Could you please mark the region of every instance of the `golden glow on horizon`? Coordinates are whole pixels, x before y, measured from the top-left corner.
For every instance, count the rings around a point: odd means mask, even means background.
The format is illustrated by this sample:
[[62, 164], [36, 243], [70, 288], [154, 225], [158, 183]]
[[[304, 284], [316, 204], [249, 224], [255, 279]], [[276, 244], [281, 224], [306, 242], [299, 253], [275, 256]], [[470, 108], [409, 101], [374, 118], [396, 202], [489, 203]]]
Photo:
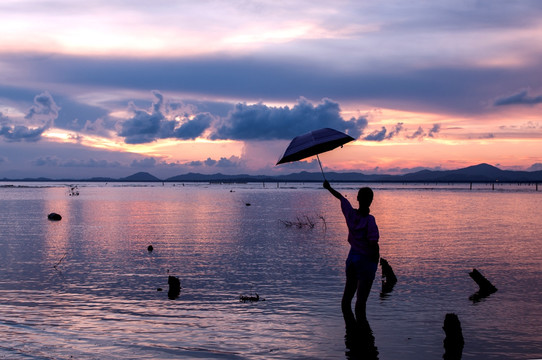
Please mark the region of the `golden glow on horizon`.
[[50, 129], [41, 134], [51, 142], [79, 144], [91, 148], [120, 152], [133, 153], [162, 159], [172, 162], [179, 162], [200, 161], [208, 158], [219, 159], [222, 157], [241, 156], [242, 152], [243, 144], [237, 141], [227, 140], [212, 141], [207, 139], [199, 138], [191, 140], [162, 139], [146, 144], [127, 144], [120, 138], [108, 138], [83, 134], [76, 134], [72, 132], [60, 129]]
[[491, 141], [481, 139], [450, 142], [430, 140], [432, 141], [412, 142], [407, 150], [403, 144], [391, 143], [375, 145], [374, 142], [360, 142], [345, 145], [342, 149], [338, 149], [321, 155], [320, 157], [325, 167], [336, 170], [365, 171], [378, 168], [380, 172], [385, 172], [389, 169], [400, 169], [422, 167], [453, 169], [483, 163], [487, 163], [504, 167], [520, 167], [525, 169], [537, 162], [541, 162], [539, 154], [542, 150], [541, 140], [527, 140], [491, 139]]
[[[385, 126], [389, 133], [399, 123], [403, 123], [403, 130], [391, 139], [383, 141], [370, 141], [358, 140], [336, 150], [322, 155], [324, 166], [330, 169], [364, 171], [378, 168], [380, 172], [396, 168], [439, 167], [450, 169], [486, 162], [506, 166], [522, 166], [526, 168], [541, 160], [535, 156], [528, 156], [524, 154], [540, 154], [542, 150], [540, 143], [542, 136], [541, 125], [533, 120], [539, 119], [531, 113], [522, 124], [507, 127], [502, 126], [511, 114], [516, 114], [513, 110], [484, 118], [472, 119], [457, 117], [450, 117], [442, 114], [420, 113], [381, 108], [372, 110], [365, 115], [369, 118], [370, 128], [365, 129], [364, 136]], [[274, 165], [278, 155], [266, 149], [266, 144], [262, 142], [250, 151], [243, 151], [244, 143], [240, 141], [222, 140], [218, 141], [209, 139], [204, 136], [193, 140], [163, 139], [146, 144], [126, 144], [122, 138], [117, 138], [112, 132], [109, 138], [71, 132], [57, 129], [49, 129], [43, 134], [49, 141], [71, 143], [77, 143], [87, 147], [118, 152], [133, 153], [156, 158], [169, 163], [188, 163], [192, 161], [202, 161], [208, 158], [215, 159], [237, 157], [257, 173], [259, 169]], [[133, 115], [128, 111], [121, 110], [109, 114], [119, 118], [128, 118]], [[363, 116], [361, 111], [343, 111], [342, 117]], [[418, 138], [409, 138], [419, 127], [423, 129], [425, 136]], [[431, 137], [427, 136], [430, 130], [436, 124], [440, 124], [440, 130]], [[529, 126], [539, 129], [534, 132]], [[257, 151], [258, 146], [263, 148]]]

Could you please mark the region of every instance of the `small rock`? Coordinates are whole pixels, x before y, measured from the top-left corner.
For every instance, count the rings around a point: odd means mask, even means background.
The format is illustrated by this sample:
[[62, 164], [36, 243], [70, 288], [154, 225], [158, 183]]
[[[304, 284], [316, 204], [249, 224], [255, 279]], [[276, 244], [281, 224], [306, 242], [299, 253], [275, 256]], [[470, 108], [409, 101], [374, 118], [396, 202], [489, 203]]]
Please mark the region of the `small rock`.
[[61, 215], [60, 215], [56, 213], [51, 213], [48, 215], [48, 219], [52, 221], [60, 221], [62, 219]]
[[153, 251], [153, 246], [151, 245], [150, 244], [147, 248], [148, 251], [151, 252]]

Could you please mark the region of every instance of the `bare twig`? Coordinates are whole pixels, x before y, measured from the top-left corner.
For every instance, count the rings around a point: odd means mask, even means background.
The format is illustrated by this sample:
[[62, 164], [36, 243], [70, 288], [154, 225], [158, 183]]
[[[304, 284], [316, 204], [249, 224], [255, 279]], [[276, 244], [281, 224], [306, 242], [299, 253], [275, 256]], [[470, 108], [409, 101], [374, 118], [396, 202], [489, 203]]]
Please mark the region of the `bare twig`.
[[319, 215], [318, 217], [322, 220], [324, 228], [324, 231], [328, 230], [327, 229], [327, 224], [325, 219], [323, 215]]
[[[287, 227], [291, 227], [295, 225], [298, 229], [305, 228], [313, 229], [316, 225], [316, 222], [315, 222], [313, 217], [306, 215], [302, 215], [304, 216], [297, 216], [295, 221], [287, 220], [285, 220], [279, 219], [279, 223], [280, 222]], [[323, 221], [324, 226], [324, 230], [328, 229], [327, 228], [327, 225], [323, 216], [319, 215], [317, 217]]]
[[60, 265], [60, 264], [64, 259], [67, 255], [68, 254], [67, 251], [53, 267], [57, 270], [58, 270], [57, 266]]

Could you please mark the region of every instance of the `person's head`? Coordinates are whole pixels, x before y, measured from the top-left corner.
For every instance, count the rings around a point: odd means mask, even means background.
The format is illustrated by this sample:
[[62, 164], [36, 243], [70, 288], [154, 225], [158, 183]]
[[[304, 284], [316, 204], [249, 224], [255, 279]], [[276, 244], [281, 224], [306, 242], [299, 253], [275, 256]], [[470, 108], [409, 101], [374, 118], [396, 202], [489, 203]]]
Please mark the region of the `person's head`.
[[373, 200], [374, 195], [372, 190], [368, 187], [363, 187], [359, 189], [357, 199], [359, 203], [359, 209], [362, 214], [367, 215], [369, 214], [370, 210], [369, 208]]

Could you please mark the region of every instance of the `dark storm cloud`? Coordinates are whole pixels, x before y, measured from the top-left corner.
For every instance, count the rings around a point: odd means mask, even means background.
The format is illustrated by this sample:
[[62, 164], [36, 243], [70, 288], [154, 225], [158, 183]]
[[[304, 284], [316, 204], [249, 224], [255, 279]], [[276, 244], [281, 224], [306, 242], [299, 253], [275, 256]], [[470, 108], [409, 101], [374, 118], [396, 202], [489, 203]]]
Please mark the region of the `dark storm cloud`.
[[429, 131], [428, 136], [431, 137], [435, 137], [435, 134], [439, 133], [441, 128], [441, 125], [439, 124], [434, 124], [432, 128]]
[[222, 157], [218, 160], [215, 166], [221, 168], [229, 168], [238, 167], [240, 164], [240, 158], [235, 156], [232, 156], [228, 158]]
[[403, 129], [403, 123], [397, 123], [393, 129], [393, 130], [389, 131], [389, 133], [385, 126], [384, 128], [383, 126], [380, 130], [376, 130], [372, 132], [363, 138], [365, 140], [370, 141], [374, 141], [381, 142], [379, 141], [389, 140], [397, 136]]
[[44, 92], [34, 97], [34, 103], [25, 117], [25, 119], [39, 120], [43, 120], [47, 122], [51, 122], [58, 117], [58, 113], [60, 109], [55, 102], [52, 97], [48, 92]]
[[214, 166], [215, 165], [217, 161], [210, 158], [207, 158], [205, 161], [197, 160], [186, 163], [187, 166], [194, 167], [210, 166]]
[[511, 105], [534, 105], [542, 103], [542, 95], [536, 96], [529, 96], [528, 91], [524, 90], [516, 94], [498, 99], [495, 101], [494, 105], [498, 106]]
[[426, 132], [420, 125], [418, 128], [415, 132], [410, 135], [406, 135], [408, 139], [417, 139], [422, 140], [423, 138], [428, 137], [435, 138], [436, 134], [440, 132], [441, 126], [440, 124], [435, 124]]
[[[214, 119], [209, 113], [201, 113], [194, 116], [184, 113], [182, 105], [176, 104], [173, 107], [166, 103], [163, 95], [157, 91], [152, 91], [155, 100], [149, 110], [145, 110], [139, 109], [132, 103], [130, 107], [135, 116], [121, 123], [118, 135], [125, 138], [125, 142], [129, 144], [137, 144], [153, 142], [158, 139], [174, 138], [183, 140], [194, 139], [200, 136], [210, 125]], [[175, 110], [179, 110], [182, 114], [177, 114]]]
[[202, 163], [206, 166], [215, 166], [217, 162], [218, 161], [210, 158], [208, 158]]
[[59, 108], [54, 101], [52, 97], [47, 91], [36, 96], [33, 104], [24, 118], [33, 124], [39, 123], [42, 126], [29, 127], [31, 126], [13, 124], [8, 117], [0, 113], [0, 134], [7, 142], [21, 142], [19, 141], [34, 142], [40, 140], [44, 131], [51, 127], [54, 121], [58, 116]]
[[315, 106], [302, 97], [292, 108], [286, 107], [271, 107], [261, 103], [252, 105], [242, 104], [237, 104], [232, 112], [216, 126], [210, 137], [214, 139], [249, 140], [259, 140], [290, 139], [301, 134], [320, 128], [329, 127], [348, 133], [351, 137], [358, 138], [367, 126], [367, 119], [362, 117], [345, 120], [341, 117], [339, 104], [328, 99], [324, 99], [321, 103]]
[[[379, 141], [389, 140], [398, 136], [402, 132], [407, 131], [404, 128], [403, 123], [397, 123], [390, 132], [384, 125], [380, 130], [375, 130], [369, 134], [362, 139], [369, 141], [374, 141], [381, 142]], [[417, 139], [422, 140], [426, 137], [434, 137], [440, 132], [441, 124], [435, 124], [426, 132], [420, 125], [413, 133], [409, 135], [403, 135], [408, 139]]]
[[[41, 112], [42, 118], [47, 112], [51, 116], [57, 116], [54, 120], [54, 127], [56, 128], [88, 132], [96, 132], [96, 121], [100, 122], [100, 126], [111, 130], [114, 123], [107, 119], [108, 110], [101, 107], [89, 105], [76, 100], [72, 97], [55, 94], [54, 97], [50, 95], [44, 97], [45, 93], [38, 96], [33, 105], [26, 115], [27, 121], [40, 112], [40, 107], [44, 107]], [[40, 90], [30, 89], [24, 89], [17, 87], [0, 85], [0, 102], [22, 108], [24, 103], [33, 98]], [[52, 105], [53, 100], [55, 105], [47, 109], [47, 104]], [[107, 132], [99, 132], [103, 137]]]
[[134, 168], [150, 168], [154, 167], [157, 163], [156, 159], [151, 157], [147, 158], [144, 158], [140, 160], [134, 160], [131, 164], [130, 166]]
[[387, 129], [384, 127], [383, 127], [379, 130], [375, 130], [363, 138], [364, 140], [371, 141], [382, 141], [386, 139]]
[[99, 160], [93, 159], [93, 158], [81, 160], [82, 159], [60, 159], [54, 156], [47, 156], [43, 157], [39, 157], [32, 162], [34, 166], [39, 166], [75, 168], [115, 168], [121, 166], [121, 163], [117, 161]]
[[163, 98], [161, 94], [157, 92], [153, 92], [157, 100], [152, 104], [150, 112], [138, 109], [133, 104], [131, 105], [134, 116], [130, 119], [122, 123], [118, 136], [125, 137], [125, 142], [129, 144], [138, 144], [151, 142], [159, 138], [159, 134], [162, 127], [166, 128], [170, 128], [171, 126], [170, 122], [166, 120], [160, 108], [163, 102]]
[[0, 127], [0, 134], [6, 141], [13, 142], [25, 141], [28, 142], [34, 142], [40, 140], [43, 133], [48, 127], [48, 126], [41, 127], [37, 128], [30, 128], [23, 126], [17, 125], [19, 126], [4, 126]]
[[49, 156], [45, 156], [47, 157], [42, 157], [38, 158], [33, 161], [33, 165], [38, 166], [51, 166], [55, 167], [59, 165], [60, 161], [57, 157]]
[[194, 161], [193, 161], [186, 163], [187, 166], [196, 167], [198, 167], [203, 166], [203, 162], [198, 160]]
[[426, 134], [422, 127], [420, 125], [417, 130], [413, 133], [412, 134], [407, 136], [407, 138], [412, 139], [414, 139], [419, 138], [419, 139], [423, 138]]
[[242, 162], [240, 158], [235, 156], [232, 156], [228, 158], [222, 157], [218, 160], [212, 159], [210, 157], [203, 161], [192, 161], [184, 164], [191, 167], [206, 167], [229, 168], [235, 168], [240, 166]]
[[201, 135], [211, 124], [214, 119], [210, 114], [206, 113], [202, 113], [194, 116], [194, 118], [185, 122], [177, 129], [173, 131], [175, 138], [180, 139], [188, 140], [189, 139], [194, 139]]

